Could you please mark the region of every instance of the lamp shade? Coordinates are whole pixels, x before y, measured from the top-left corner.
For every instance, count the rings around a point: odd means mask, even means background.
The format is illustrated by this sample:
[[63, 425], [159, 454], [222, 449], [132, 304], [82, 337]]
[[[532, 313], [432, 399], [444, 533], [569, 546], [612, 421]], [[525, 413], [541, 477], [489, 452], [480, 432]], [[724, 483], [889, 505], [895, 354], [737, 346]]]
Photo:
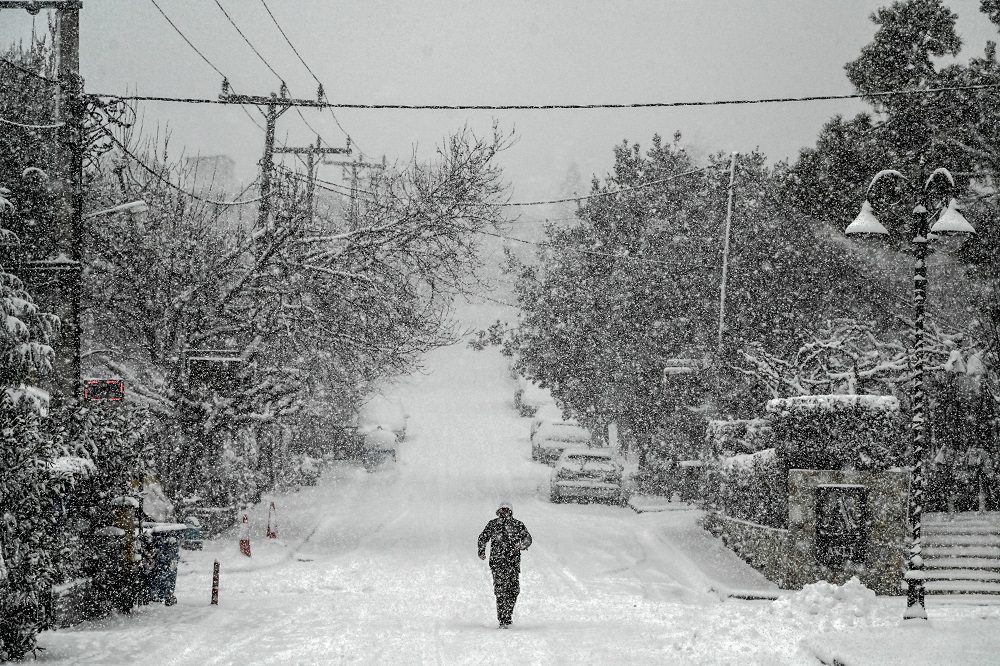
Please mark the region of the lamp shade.
[[865, 200], [858, 216], [848, 226], [845, 230], [845, 235], [875, 234], [884, 235], [888, 235], [887, 229], [878, 221], [873, 212], [869, 202]]
[[975, 230], [960, 211], [956, 200], [952, 197], [947, 207], [941, 214], [931, 228], [930, 232], [938, 235], [959, 234], [976, 234]]

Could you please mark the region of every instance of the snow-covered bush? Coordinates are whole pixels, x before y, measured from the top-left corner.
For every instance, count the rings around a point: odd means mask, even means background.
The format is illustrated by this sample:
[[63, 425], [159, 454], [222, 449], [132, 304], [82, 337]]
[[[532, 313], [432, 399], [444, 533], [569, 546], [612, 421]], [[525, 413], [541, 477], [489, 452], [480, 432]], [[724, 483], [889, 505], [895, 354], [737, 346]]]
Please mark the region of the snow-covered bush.
[[787, 468], [782, 467], [776, 457], [774, 449], [766, 449], [753, 454], [741, 454], [717, 460], [707, 466], [705, 475], [706, 483], [705, 493], [709, 505], [726, 516], [772, 527], [787, 527]]
[[[52, 527], [53, 520], [51, 470], [53, 448], [41, 431], [41, 419], [48, 409], [48, 394], [35, 385], [39, 377], [52, 368], [53, 351], [49, 344], [59, 325], [57, 318], [40, 310], [17, 277], [0, 268], [0, 465], [0, 661], [20, 659], [35, 649], [35, 636], [46, 624], [45, 598], [54, 578]], [[0, 178], [11, 181], [12, 190], [0, 185], [0, 238], [5, 246], [12, 247], [25, 241], [16, 233], [26, 224], [25, 215], [34, 215], [31, 189], [23, 180], [24, 156], [16, 146], [46, 143], [27, 141], [16, 132], [4, 132], [0, 140]], [[10, 84], [0, 102], [0, 112], [16, 117], [23, 112], [22, 108], [11, 109], [8, 105], [24, 102], [16, 85]]]
[[716, 456], [738, 453], [753, 453], [774, 446], [771, 442], [771, 433], [769, 423], [764, 419], [752, 419], [748, 420], [708, 420], [706, 428], [706, 454]]
[[818, 395], [773, 399], [766, 404], [767, 416], [770, 423], [779, 460], [785, 469], [852, 469], [878, 471], [904, 464], [905, 445], [899, 419], [900, 405], [896, 398], [889, 396], [855, 395]]
[[124, 530], [135, 518], [139, 490], [146, 472], [143, 458], [144, 438], [149, 419], [145, 410], [126, 403], [108, 404], [88, 403], [75, 408], [70, 416], [72, 424], [58, 427], [50, 436], [62, 456], [61, 461], [80, 460], [87, 464], [87, 473], [73, 475], [70, 488], [63, 479], [61, 493], [71, 500], [59, 503], [59, 541], [57, 583], [82, 577], [92, 580], [85, 603], [87, 616], [97, 617], [112, 609], [127, 612], [135, 605], [139, 562], [125, 560], [126, 544], [133, 544], [131, 551], [136, 552], [137, 547], [130, 536], [124, 539], [113, 537], [108, 527]]
[[19, 659], [35, 649], [35, 636], [46, 624], [45, 597], [57, 574], [53, 562], [54, 542], [52, 536], [53, 511], [50, 485], [51, 443], [41, 434], [39, 413], [30, 404], [23, 402], [16, 404], [5, 393], [0, 393], [0, 661]]

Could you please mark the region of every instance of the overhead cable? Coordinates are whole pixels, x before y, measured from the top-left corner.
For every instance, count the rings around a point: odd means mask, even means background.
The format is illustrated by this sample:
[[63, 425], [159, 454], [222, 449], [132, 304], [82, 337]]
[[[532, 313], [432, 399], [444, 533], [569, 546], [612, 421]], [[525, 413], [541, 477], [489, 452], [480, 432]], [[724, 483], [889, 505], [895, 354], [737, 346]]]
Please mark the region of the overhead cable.
[[[996, 89], [1000, 87], [1000, 83], [962, 86], [880, 91], [850, 94], [789, 97], [663, 102], [629, 103], [557, 104], [411, 104], [390, 103], [384, 104], [316, 102], [308, 100], [297, 100], [294, 105], [304, 107], [383, 110], [565, 110], [633, 109], [650, 108], [712, 106], [787, 103], [903, 96], [923, 96], [949, 92]], [[121, 99], [141, 101], [156, 101], [201, 104], [231, 104], [235, 102], [218, 99], [140, 96], [129, 96], [98, 94], [97, 97], [117, 97]]]
[[[500, 205], [507, 207], [522, 207], [573, 202], [615, 195], [626, 192], [643, 189], [662, 184], [686, 176], [718, 168], [717, 164], [674, 174], [668, 177], [633, 186], [627, 186], [611, 191], [603, 192], [577, 197], [547, 200], [504, 203]], [[346, 188], [348, 187], [318, 178], [313, 178], [317, 182], [335, 187]], [[374, 197], [378, 195], [373, 192], [354, 188], [353, 192]], [[295, 173], [287, 169], [291, 173]]]
[[540, 201], [514, 202], [503, 204], [504, 206], [513, 207], [518, 207], [573, 202], [602, 197], [611, 196], [630, 191], [642, 189], [671, 181], [681, 177], [710, 170], [718, 167], [718, 165], [711, 165], [704, 167], [674, 174], [668, 177], [633, 186], [625, 186], [612, 191], [602, 192], [584, 196]]
[[263, 199], [260, 196], [249, 199], [238, 200], [234, 201], [222, 201], [205, 198], [187, 190], [176, 184], [148, 165], [139, 157], [133, 153], [119, 140], [111, 133], [106, 131], [105, 133], [114, 144], [128, 157], [137, 164], [144, 170], [162, 183], [179, 192], [193, 199], [209, 204], [217, 206], [241, 206], [257, 202]]
[[[253, 52], [278, 80], [287, 88], [286, 80], [276, 70], [260, 52], [248, 38], [235, 21], [225, 9], [219, 0], [214, 0], [215, 3], [231, 25]], [[318, 136], [321, 135], [308, 121], [302, 113], [300, 109], [296, 105], [295, 109], [297, 114], [309, 130]], [[332, 147], [326, 140], [320, 137], [322, 141]]]
[[56, 129], [64, 126], [66, 123], [60, 122], [52, 124], [37, 125], [33, 124], [26, 124], [10, 120], [0, 117], [0, 123], [27, 129]]
[[[266, 0], [260, 0], [275, 26], [287, 43], [293, 52], [305, 68], [320, 87], [320, 89], [325, 91], [325, 87], [314, 71], [306, 62], [298, 50], [294, 45], [284, 30], [267, 4]], [[329, 108], [330, 115], [340, 129], [346, 136], [350, 136], [334, 113], [332, 108]], [[362, 150], [361, 146], [357, 145], [360, 152]], [[323, 97], [327, 97], [324, 91]]]
[[250, 41], [222, 5], [219, 0], [214, 0], [215, 3], [232, 26], [243, 39], [253, 52], [261, 61], [278, 79], [282, 81], [284, 80], [275, 70]]
[[4, 58], [0, 58], [0, 63], [5, 64], [23, 73], [53, 85], [58, 85], [58, 81], [32, 71], [16, 63]]
[[[225, 74], [199, 49], [193, 43], [165, 12], [155, 0], [149, 0], [168, 23], [177, 33], [208, 66], [224, 79], [228, 80]], [[249, 113], [243, 105], [239, 106], [252, 122], [262, 131], [265, 130], [250, 113]]]

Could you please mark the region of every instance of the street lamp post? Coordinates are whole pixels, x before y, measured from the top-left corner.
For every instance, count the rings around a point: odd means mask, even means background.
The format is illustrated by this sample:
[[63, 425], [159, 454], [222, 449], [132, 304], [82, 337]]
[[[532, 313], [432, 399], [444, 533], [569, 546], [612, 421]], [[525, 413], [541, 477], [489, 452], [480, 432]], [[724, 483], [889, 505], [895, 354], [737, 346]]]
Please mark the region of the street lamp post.
[[[974, 234], [975, 230], [959, 211], [952, 197], [932, 227], [928, 228], [930, 214], [926, 205], [929, 201], [929, 188], [937, 177], [944, 177], [953, 191], [955, 186], [953, 176], [945, 169], [936, 169], [924, 184], [912, 213], [914, 262], [913, 289], [914, 320], [912, 334], [914, 342], [913, 353], [914, 380], [911, 386], [911, 425], [913, 468], [909, 502], [912, 537], [905, 577], [907, 588], [907, 606], [903, 619], [926, 619], [921, 532], [922, 515], [925, 491], [924, 454], [926, 442], [926, 428], [924, 378], [926, 355], [924, 344], [927, 285], [926, 259], [928, 241], [935, 236], [949, 234]], [[876, 218], [867, 198], [858, 216], [845, 230], [846, 235], [889, 235], [886, 229]], [[869, 196], [877, 182], [886, 176], [907, 180], [898, 170], [884, 170], [875, 175], [868, 187]]]

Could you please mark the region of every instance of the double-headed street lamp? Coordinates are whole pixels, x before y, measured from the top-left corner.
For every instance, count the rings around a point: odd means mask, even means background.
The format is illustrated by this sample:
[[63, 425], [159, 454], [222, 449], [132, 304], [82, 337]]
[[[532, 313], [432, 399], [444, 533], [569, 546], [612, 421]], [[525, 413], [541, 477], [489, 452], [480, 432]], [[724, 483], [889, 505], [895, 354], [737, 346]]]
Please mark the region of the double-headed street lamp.
[[[948, 203], [932, 226], [928, 227], [929, 218], [930, 188], [937, 177], [947, 179], [949, 195], [955, 190], [955, 183], [951, 173], [940, 167], [934, 171], [916, 194], [917, 200], [912, 212], [914, 258], [913, 297], [914, 313], [913, 334], [914, 378], [910, 394], [913, 471], [909, 500], [912, 540], [905, 577], [907, 585], [907, 606], [903, 619], [927, 619], [924, 600], [925, 592], [921, 546], [921, 523], [925, 491], [924, 476], [926, 433], [924, 378], [925, 364], [925, 305], [927, 289], [927, 277], [926, 262], [928, 241], [936, 236], [947, 235], [974, 234], [975, 230], [958, 209], [954, 198], [948, 197]], [[845, 230], [846, 235], [888, 235], [888, 231], [876, 218], [867, 197], [859, 215]], [[908, 181], [898, 170], [884, 170], [875, 175], [868, 187], [869, 196], [878, 181], [889, 176]]]

